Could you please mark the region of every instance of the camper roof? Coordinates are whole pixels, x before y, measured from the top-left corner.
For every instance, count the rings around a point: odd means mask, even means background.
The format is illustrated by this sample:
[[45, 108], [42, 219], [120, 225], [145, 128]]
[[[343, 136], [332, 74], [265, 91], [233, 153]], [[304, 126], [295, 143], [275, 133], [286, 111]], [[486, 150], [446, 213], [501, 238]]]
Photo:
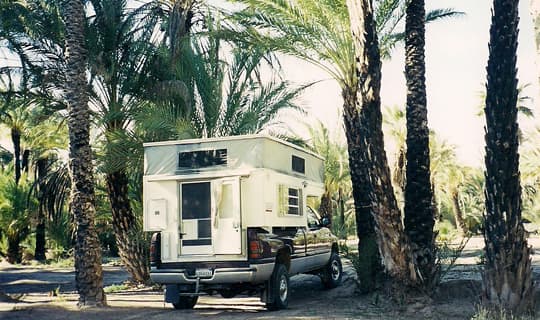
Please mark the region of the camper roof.
[[164, 141], [143, 143], [144, 148], [145, 147], [162, 146], [173, 145], [196, 144], [216, 142], [243, 140], [258, 139], [262, 138], [269, 139], [287, 146], [309, 154], [323, 160], [325, 159], [323, 157], [313, 152], [292, 143], [286, 141], [267, 134], [251, 134], [253, 135], [248, 135], [228, 136], [224, 137], [204, 138]]
[[144, 174], [156, 176], [188, 175], [226, 170], [252, 170], [258, 168], [265, 168], [288, 174], [306, 178], [312, 181], [322, 182], [324, 176], [323, 157], [295, 145], [267, 135], [245, 135], [227, 137], [203, 139], [195, 139], [146, 143], [144, 145], [145, 163]]

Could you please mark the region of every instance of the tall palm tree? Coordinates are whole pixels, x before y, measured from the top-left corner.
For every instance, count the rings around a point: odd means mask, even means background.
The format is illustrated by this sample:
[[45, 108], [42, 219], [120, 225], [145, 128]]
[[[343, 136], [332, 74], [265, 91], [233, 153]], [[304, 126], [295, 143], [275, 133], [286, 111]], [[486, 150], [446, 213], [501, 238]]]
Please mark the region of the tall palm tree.
[[[145, 81], [145, 76], [142, 71], [153, 44], [154, 26], [157, 18], [143, 15], [146, 6], [131, 11], [127, 6], [127, 1], [107, 0], [92, 0], [91, 3], [95, 13], [90, 19], [86, 35], [91, 46], [89, 53], [89, 69], [91, 76], [92, 93], [90, 101], [96, 112], [100, 128], [104, 134], [105, 153], [111, 153], [114, 143], [112, 136], [119, 131], [125, 131], [133, 122], [132, 116], [140, 108], [144, 101], [137, 96], [140, 89]], [[149, 275], [147, 247], [141, 236], [140, 224], [131, 206], [129, 195], [129, 169], [124, 165], [111, 167], [107, 162], [103, 166], [112, 215], [112, 223], [121, 260], [134, 281], [144, 283], [149, 280]]]
[[435, 222], [435, 211], [430, 173], [429, 136], [427, 113], [424, 49], [425, 45], [425, 15], [424, 0], [410, 0], [406, 8], [405, 43], [406, 60], [405, 65], [405, 75], [407, 86], [407, 98], [406, 109], [407, 127], [406, 180], [404, 198], [404, 221], [405, 231], [409, 237], [413, 250], [413, 254], [422, 279], [426, 284], [432, 282], [436, 274], [435, 261], [436, 255], [435, 239], [433, 230]]
[[90, 137], [90, 112], [88, 105], [86, 70], [87, 52], [85, 48], [85, 35], [84, 31], [85, 21], [84, 5], [82, 0], [68, 0], [63, 7], [63, 16], [66, 27], [66, 72], [65, 95], [68, 107], [69, 155], [69, 169], [72, 182], [70, 208], [77, 226], [76, 243], [74, 255], [75, 259], [76, 284], [79, 295], [78, 306], [106, 306], [106, 298], [103, 288], [103, 274], [101, 264], [101, 251], [94, 223], [95, 213], [95, 198], [92, 159], [92, 151], [89, 143]]
[[[348, 137], [351, 177], [354, 185], [362, 185], [364, 193], [360, 198], [360, 202], [356, 203], [357, 197], [355, 197], [355, 206], [361, 206], [367, 212], [361, 216], [369, 215], [374, 217], [377, 240], [383, 263], [389, 275], [402, 284], [415, 284], [417, 280], [415, 268], [409, 241], [404, 232], [401, 220], [401, 213], [398, 207], [391, 181], [390, 171], [385, 154], [382, 127], [382, 118], [380, 96], [381, 72], [381, 63], [378, 45], [378, 40], [373, 13], [373, 4], [371, 0], [348, 0], [347, 4], [349, 11], [352, 35], [355, 46], [356, 64], [355, 69], [359, 79], [357, 95], [354, 99], [355, 103], [344, 109], [346, 131], [356, 132], [354, 136]], [[364, 222], [357, 218], [357, 224]], [[361, 179], [354, 179], [355, 174]]]
[[522, 205], [519, 166], [517, 110], [517, 83], [516, 56], [518, 41], [518, 1], [510, 0], [494, 0], [490, 32], [489, 55], [487, 70], [487, 88], [485, 114], [486, 118], [485, 151], [486, 203], [484, 237], [485, 243], [484, 298], [488, 305], [509, 310], [517, 313], [526, 311], [533, 306], [533, 287], [531, 263], [531, 250], [528, 246], [522, 220]]
[[[234, 16], [241, 26], [239, 40], [255, 42], [258, 46], [292, 55], [320, 67], [339, 83], [343, 99], [343, 114], [348, 144], [349, 158], [355, 203], [359, 244], [359, 250], [365, 254], [360, 255], [363, 272], [359, 275], [364, 290], [368, 291], [374, 288], [377, 273], [380, 268], [380, 260], [376, 243], [375, 224], [372, 208], [386, 207], [387, 201], [391, 208], [384, 211], [397, 218], [399, 212], [394, 209], [395, 198], [392, 190], [386, 187], [388, 181], [383, 177], [379, 198], [370, 197], [369, 183], [372, 179], [369, 174], [371, 169], [362, 151], [369, 142], [374, 148], [381, 147], [373, 153], [381, 152], [374, 161], [379, 163], [381, 173], [386, 165], [386, 157], [382, 144], [382, 133], [378, 134], [375, 142], [362, 141], [378, 129], [361, 124], [361, 118], [356, 104], [359, 81], [355, 63], [354, 47], [350, 32], [349, 14], [345, 1], [333, 0], [298, 0], [290, 1], [268, 0], [236, 0], [248, 6]], [[381, 50], [387, 57], [394, 43], [403, 38], [395, 31], [404, 14], [392, 14], [402, 10], [407, 2], [395, 0], [378, 1], [377, 12], [371, 12], [371, 20], [377, 20], [376, 29], [382, 33], [381, 38], [385, 39], [384, 46]], [[391, 256], [389, 248], [399, 249], [396, 239], [381, 241], [384, 248], [380, 249], [390, 271], [407, 263], [395, 261]], [[431, 20], [452, 15], [452, 10], [442, 10], [430, 16]], [[377, 111], [362, 117], [364, 121], [378, 121]], [[375, 88], [380, 86], [380, 75], [376, 80]], [[398, 254], [395, 258], [400, 261], [406, 261]], [[391, 275], [404, 273], [391, 271]], [[364, 126], [366, 130], [362, 133], [360, 126]], [[401, 224], [401, 217], [394, 222]], [[371, 53], [379, 48], [371, 47]], [[387, 230], [400, 230], [393, 227]], [[379, 206], [379, 199], [384, 205]]]

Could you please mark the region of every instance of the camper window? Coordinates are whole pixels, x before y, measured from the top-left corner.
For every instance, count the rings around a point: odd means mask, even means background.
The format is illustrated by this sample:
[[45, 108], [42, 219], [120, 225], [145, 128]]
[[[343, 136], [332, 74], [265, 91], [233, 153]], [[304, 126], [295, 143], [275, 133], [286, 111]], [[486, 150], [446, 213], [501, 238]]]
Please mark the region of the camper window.
[[305, 159], [292, 155], [292, 171], [300, 173], [305, 174]]
[[300, 216], [303, 214], [302, 209], [302, 189], [290, 187], [283, 185], [279, 185], [279, 195], [280, 214], [283, 215], [287, 214], [288, 215], [295, 215]]
[[178, 165], [179, 169], [196, 169], [209, 167], [214, 166], [223, 165], [227, 165], [227, 149], [219, 149], [215, 150], [206, 150], [200, 151], [180, 152], [179, 155], [179, 160]]

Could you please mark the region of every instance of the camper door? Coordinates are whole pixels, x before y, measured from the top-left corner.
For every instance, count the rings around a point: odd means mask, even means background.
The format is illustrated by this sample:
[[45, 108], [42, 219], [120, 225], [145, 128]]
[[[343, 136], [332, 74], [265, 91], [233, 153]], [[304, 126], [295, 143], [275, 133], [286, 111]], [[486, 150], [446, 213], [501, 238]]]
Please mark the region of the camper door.
[[186, 182], [180, 184], [180, 228], [179, 232], [180, 238], [180, 251], [182, 255], [201, 254], [241, 254], [240, 206], [239, 177], [203, 182]]
[[213, 224], [212, 228], [213, 246], [215, 254], [241, 254], [241, 226], [239, 177], [228, 178], [215, 180], [212, 183], [213, 196], [212, 219]]
[[179, 253], [184, 254], [212, 254], [211, 219], [211, 182], [188, 182], [180, 184], [180, 214], [179, 235], [181, 248]]

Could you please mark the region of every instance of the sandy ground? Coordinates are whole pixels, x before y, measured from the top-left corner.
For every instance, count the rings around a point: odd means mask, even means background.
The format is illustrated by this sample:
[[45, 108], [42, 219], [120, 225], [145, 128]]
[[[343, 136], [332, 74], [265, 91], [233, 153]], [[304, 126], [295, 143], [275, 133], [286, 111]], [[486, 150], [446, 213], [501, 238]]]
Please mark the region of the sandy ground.
[[[0, 302], [0, 319], [100, 319], [163, 319], [170, 320], [171, 316], [177, 319], [393, 319], [470, 319], [479, 303], [480, 289], [480, 268], [477, 264], [483, 245], [483, 238], [472, 238], [458, 261], [458, 266], [446, 276], [444, 282], [430, 304], [423, 301], [400, 304], [392, 303], [379, 294], [359, 295], [356, 291], [356, 275], [350, 263], [344, 259], [344, 279], [342, 287], [330, 290], [324, 290], [318, 276], [300, 275], [291, 278], [291, 293], [289, 309], [271, 312], [266, 310], [257, 297], [242, 296], [231, 299], [224, 299], [219, 296], [202, 296], [194, 310], [174, 310], [170, 304], [164, 304], [162, 293], [148, 288], [132, 289], [106, 295], [109, 307], [101, 309], [79, 310], [76, 306], [78, 296], [76, 295], [73, 270], [64, 268], [60, 269], [10, 265], [4, 262], [0, 263], [0, 289], [19, 300], [15, 302]], [[105, 266], [104, 286], [121, 283], [129, 277], [121, 267]], [[534, 254], [533, 263], [536, 279], [540, 279], [540, 254]], [[540, 253], [540, 238], [531, 238], [529, 242]], [[52, 295], [52, 291], [58, 288], [60, 294], [56, 296]]]

